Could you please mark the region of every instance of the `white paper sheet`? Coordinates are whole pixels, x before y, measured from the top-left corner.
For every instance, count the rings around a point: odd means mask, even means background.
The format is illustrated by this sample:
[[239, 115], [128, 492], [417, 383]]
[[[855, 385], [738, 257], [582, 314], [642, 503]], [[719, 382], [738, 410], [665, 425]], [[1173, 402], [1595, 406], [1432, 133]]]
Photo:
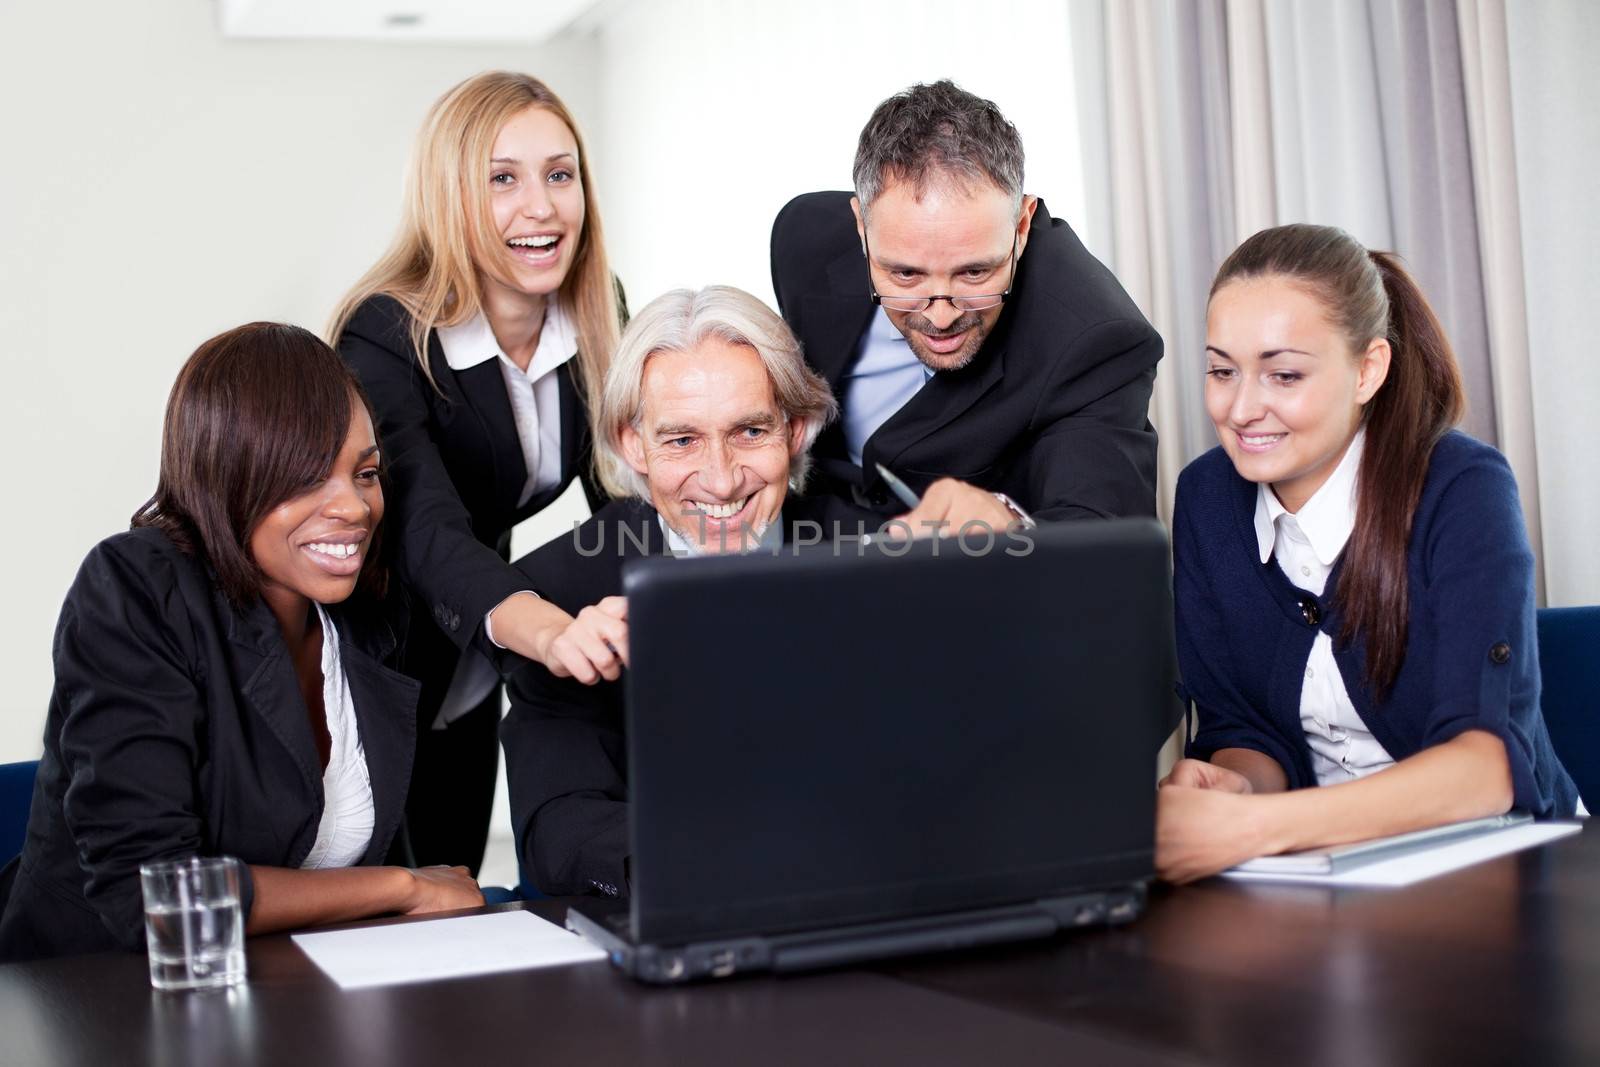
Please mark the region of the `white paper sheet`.
[[1467, 867], [1489, 859], [1549, 842], [1582, 831], [1582, 823], [1547, 822], [1525, 824], [1377, 862], [1335, 874], [1287, 874], [1227, 871], [1222, 876], [1243, 881], [1352, 886], [1401, 887]]
[[292, 939], [308, 957], [343, 989], [444, 979], [605, 959], [607, 954], [576, 935], [527, 911], [512, 911], [320, 933], [296, 934]]

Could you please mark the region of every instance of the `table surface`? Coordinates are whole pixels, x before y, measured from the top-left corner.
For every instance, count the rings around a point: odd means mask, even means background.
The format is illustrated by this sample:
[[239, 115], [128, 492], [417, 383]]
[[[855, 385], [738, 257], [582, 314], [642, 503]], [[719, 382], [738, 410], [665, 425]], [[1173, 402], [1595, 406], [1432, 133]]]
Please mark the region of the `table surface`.
[[[1128, 927], [1074, 932], [1052, 940], [810, 975], [743, 978], [669, 990], [637, 986], [604, 962], [343, 993], [283, 935], [250, 941], [248, 984], [224, 993], [164, 994], [150, 990], [144, 956], [109, 954], [0, 966], [0, 1064], [315, 1064], [560, 1063], [958, 1063], [1213, 1064], [1592, 1064], [1600, 1062], [1600, 834], [1582, 834], [1403, 889], [1356, 889], [1208, 882], [1179, 889], [1155, 888], [1147, 915]], [[559, 922], [565, 909], [559, 900], [517, 905]]]

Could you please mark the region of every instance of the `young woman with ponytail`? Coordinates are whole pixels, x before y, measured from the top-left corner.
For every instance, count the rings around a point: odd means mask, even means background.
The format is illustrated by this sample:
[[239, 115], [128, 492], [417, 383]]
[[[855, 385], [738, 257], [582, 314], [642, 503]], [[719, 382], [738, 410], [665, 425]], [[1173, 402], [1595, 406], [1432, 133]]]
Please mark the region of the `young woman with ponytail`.
[[1532, 559], [1511, 471], [1500, 453], [1453, 429], [1465, 406], [1458, 367], [1437, 318], [1400, 262], [1329, 226], [1291, 225], [1258, 232], [1219, 269], [1208, 303], [1205, 400], [1222, 444], [1190, 465], [1179, 480], [1173, 535], [1178, 650], [1184, 695], [1197, 709], [1198, 730], [1158, 793], [1157, 866], [1164, 878], [1181, 882], [1214, 873], [1254, 856], [1348, 842], [1520, 809], [1541, 817], [1573, 815], [1577, 790], [1554, 754], [1540, 713]]

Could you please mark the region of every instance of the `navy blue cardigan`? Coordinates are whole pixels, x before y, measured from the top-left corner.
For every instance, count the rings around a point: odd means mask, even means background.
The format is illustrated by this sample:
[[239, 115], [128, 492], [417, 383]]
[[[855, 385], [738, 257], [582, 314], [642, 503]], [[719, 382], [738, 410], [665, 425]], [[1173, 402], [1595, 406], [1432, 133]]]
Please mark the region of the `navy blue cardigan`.
[[1511, 470], [1499, 452], [1453, 430], [1440, 441], [1432, 455], [1408, 547], [1409, 620], [1405, 659], [1390, 693], [1379, 703], [1365, 679], [1365, 642], [1339, 643], [1340, 613], [1331, 598], [1343, 561], [1336, 565], [1320, 598], [1292, 585], [1273, 558], [1262, 565], [1254, 526], [1257, 486], [1239, 476], [1220, 446], [1188, 465], [1178, 481], [1173, 535], [1175, 602], [1181, 695], [1195, 704], [1199, 725], [1187, 753], [1202, 760], [1227, 747], [1264, 752], [1284, 768], [1291, 789], [1316, 785], [1299, 711], [1304, 667], [1319, 627], [1333, 637], [1337, 664], [1352, 702], [1373, 735], [1397, 761], [1477, 727], [1503, 740], [1511, 766], [1515, 807], [1545, 818], [1573, 815], [1577, 789], [1555, 755], [1539, 708], [1540, 682], [1536, 640], [1533, 563]]

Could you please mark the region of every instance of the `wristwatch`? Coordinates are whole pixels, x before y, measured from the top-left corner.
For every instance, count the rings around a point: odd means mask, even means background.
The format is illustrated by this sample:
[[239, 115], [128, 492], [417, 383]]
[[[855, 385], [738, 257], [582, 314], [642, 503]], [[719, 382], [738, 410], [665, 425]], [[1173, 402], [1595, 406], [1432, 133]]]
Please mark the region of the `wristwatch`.
[[1006, 493], [996, 491], [992, 494], [999, 502], [1013, 517], [1017, 525], [1026, 530], [1031, 530], [1037, 528], [1037, 522], [1012, 499]]

